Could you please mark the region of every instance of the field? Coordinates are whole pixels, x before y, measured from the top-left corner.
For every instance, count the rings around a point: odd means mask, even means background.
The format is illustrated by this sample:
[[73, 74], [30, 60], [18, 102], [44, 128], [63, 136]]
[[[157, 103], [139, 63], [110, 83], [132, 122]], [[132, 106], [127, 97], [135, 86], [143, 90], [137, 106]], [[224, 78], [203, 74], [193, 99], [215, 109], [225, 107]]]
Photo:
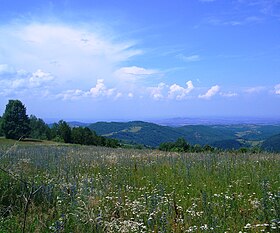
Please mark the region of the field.
[[21, 143], [17, 145], [1, 142], [0, 147], [0, 165], [2, 169], [0, 173], [0, 232], [138, 232], [280, 232], [280, 155], [267, 153], [253, 154], [216, 153], [212, 154], [201, 153], [189, 154], [166, 153], [155, 150], [110, 149], [98, 147], [28, 143]]

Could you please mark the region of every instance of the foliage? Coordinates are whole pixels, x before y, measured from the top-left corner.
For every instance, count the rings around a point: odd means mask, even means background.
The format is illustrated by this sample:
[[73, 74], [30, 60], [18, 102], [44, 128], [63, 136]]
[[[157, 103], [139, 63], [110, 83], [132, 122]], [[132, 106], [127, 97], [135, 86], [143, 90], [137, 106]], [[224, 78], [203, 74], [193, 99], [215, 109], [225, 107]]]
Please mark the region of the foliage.
[[243, 147], [242, 143], [241, 143], [238, 141], [234, 139], [235, 140], [231, 139], [227, 139], [229, 140], [224, 140], [216, 141], [216, 142], [212, 144], [212, 146], [225, 150], [237, 150]]
[[62, 120], [57, 123], [53, 123], [51, 130], [51, 137], [53, 141], [60, 142], [71, 143], [83, 145], [93, 145], [97, 146], [114, 147], [112, 148], [120, 147], [119, 141], [115, 139], [106, 138], [106, 137], [99, 136], [93, 131], [92, 131], [87, 127], [76, 127], [72, 128], [64, 121]]
[[67, 143], [71, 143], [71, 129], [70, 127], [65, 121], [61, 120], [58, 122], [57, 129], [57, 136], [58, 136], [63, 139], [64, 142]]
[[97, 134], [112, 138], [118, 139], [130, 144], [140, 144], [154, 148], [165, 142], [174, 142], [179, 138], [183, 138], [192, 145], [199, 144], [203, 146], [207, 144], [213, 147], [220, 147], [225, 150], [238, 149], [242, 147], [253, 147], [259, 144], [264, 140], [280, 132], [280, 125], [189, 125], [177, 127], [169, 127], [141, 121], [133, 121], [131, 122], [98, 122], [87, 126], [92, 130], [94, 130]]
[[164, 151], [179, 152], [199, 152], [208, 151], [213, 152], [215, 149], [209, 145], [201, 146], [198, 144], [192, 146], [186, 142], [184, 138], [180, 138], [175, 142], [167, 142], [160, 144], [159, 149], [160, 150]]
[[182, 137], [182, 133], [175, 128], [168, 127], [146, 122], [138, 121], [131, 122], [126, 122], [128, 123], [120, 122], [109, 122], [111, 123], [104, 122], [100, 122], [92, 124], [88, 126], [91, 130], [94, 130], [97, 134], [116, 139], [123, 141], [130, 144], [138, 144], [145, 145], [149, 147], [158, 147], [160, 143], [171, 141], [175, 141], [179, 138]]
[[88, 134], [88, 131], [84, 129], [86, 128], [80, 127], [76, 127], [72, 129], [72, 142], [76, 144], [81, 144], [89, 145], [93, 143], [93, 137], [91, 131]]
[[275, 135], [271, 137], [264, 141], [261, 147], [264, 150], [274, 152], [280, 152], [280, 134], [276, 134], [278, 135]]
[[11, 139], [18, 139], [22, 137], [28, 137], [30, 132], [29, 119], [26, 113], [26, 109], [22, 102], [18, 100], [9, 100], [2, 118], [2, 129], [6, 138]]
[[50, 129], [46, 123], [41, 119], [36, 117], [37, 116], [31, 115], [29, 119], [30, 121], [30, 125], [31, 131], [29, 136], [34, 139], [49, 140], [51, 139], [51, 134]]
[[4, 134], [4, 133], [2, 129], [2, 117], [0, 115], [0, 137], [5, 135]]
[[0, 232], [22, 232], [26, 199], [30, 191], [40, 189], [30, 200], [30, 207], [26, 215], [26, 232], [175, 232], [276, 232], [280, 230], [279, 216], [280, 201], [279, 196], [280, 154], [262, 154], [211, 153], [176, 153], [148, 150], [109, 149], [103, 147], [77, 146], [35, 146], [21, 144], [7, 151], [0, 146], [0, 159], [1, 167], [7, 168], [14, 174], [29, 182], [30, 186], [26, 186], [0, 170]]

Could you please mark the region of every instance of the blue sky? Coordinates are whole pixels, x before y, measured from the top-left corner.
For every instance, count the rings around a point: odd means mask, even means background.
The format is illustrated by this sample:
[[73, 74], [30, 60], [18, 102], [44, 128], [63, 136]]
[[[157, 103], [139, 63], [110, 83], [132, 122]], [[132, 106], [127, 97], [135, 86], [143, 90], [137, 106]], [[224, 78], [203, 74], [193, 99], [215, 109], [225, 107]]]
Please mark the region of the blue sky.
[[280, 0], [233, 0], [229, 1], [217, 0], [136, 0], [132, 1], [118, 0], [43, 1], [35, 0], [18, 1], [10, 0], [0, 0], [0, 113], [2, 113], [9, 99], [19, 99], [26, 105], [28, 112], [42, 118], [89, 120], [138, 119], [201, 116], [237, 116], [280, 117]]

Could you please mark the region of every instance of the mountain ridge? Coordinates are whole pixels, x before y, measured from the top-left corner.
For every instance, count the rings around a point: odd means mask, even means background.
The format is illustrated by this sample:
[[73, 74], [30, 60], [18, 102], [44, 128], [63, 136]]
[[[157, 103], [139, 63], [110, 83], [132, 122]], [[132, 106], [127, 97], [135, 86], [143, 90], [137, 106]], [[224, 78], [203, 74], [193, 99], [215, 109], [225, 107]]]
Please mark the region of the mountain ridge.
[[261, 145], [262, 142], [272, 136], [280, 133], [280, 125], [256, 125], [252, 124], [248, 125], [247, 124], [227, 125], [188, 125], [177, 127], [164, 126], [153, 123], [141, 121], [131, 121], [127, 122], [96, 122], [87, 126], [98, 134], [108, 137], [117, 139], [127, 143], [140, 144], [152, 147], [158, 147], [161, 143], [170, 141], [173, 142], [179, 138], [183, 138], [188, 142], [192, 144], [197, 144], [204, 145], [208, 144], [213, 146], [222, 145], [226, 149], [232, 149], [231, 146], [235, 148], [242, 147], [248, 147], [257, 145]]

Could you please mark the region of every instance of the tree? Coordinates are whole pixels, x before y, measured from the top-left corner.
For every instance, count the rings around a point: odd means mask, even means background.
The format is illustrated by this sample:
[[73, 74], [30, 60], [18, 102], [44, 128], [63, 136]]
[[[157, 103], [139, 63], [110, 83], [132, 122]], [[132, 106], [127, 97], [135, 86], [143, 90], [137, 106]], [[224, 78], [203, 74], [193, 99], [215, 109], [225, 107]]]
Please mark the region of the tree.
[[71, 129], [70, 127], [65, 121], [61, 120], [58, 123], [58, 136], [59, 136], [63, 139], [65, 143], [71, 143]]
[[176, 142], [165, 142], [160, 144], [159, 149], [160, 150], [165, 151], [182, 152], [187, 152], [189, 151], [191, 147], [186, 141], [184, 138], [178, 138]]
[[80, 127], [76, 127], [72, 129], [72, 143], [84, 145], [97, 145], [94, 137], [96, 136], [89, 128], [85, 127], [86, 128]]
[[77, 128], [73, 128], [72, 131], [72, 143], [77, 144], [84, 144], [84, 131], [82, 127], [75, 127]]
[[26, 113], [26, 109], [25, 107], [20, 100], [9, 100], [2, 118], [2, 129], [4, 134], [6, 138], [13, 139], [20, 139], [21, 137], [25, 137], [29, 136], [30, 131], [29, 120], [28, 116]]
[[2, 128], [2, 117], [0, 115], [0, 136], [3, 136], [4, 134]]
[[31, 130], [30, 137], [34, 139], [49, 140], [51, 137], [50, 133], [50, 129], [46, 123], [41, 119], [36, 117], [37, 116], [31, 115], [29, 119], [30, 119], [30, 126]]
[[190, 149], [190, 145], [188, 144], [184, 138], [178, 138], [176, 142], [174, 143], [174, 147], [176, 148], [178, 152], [186, 152]]

